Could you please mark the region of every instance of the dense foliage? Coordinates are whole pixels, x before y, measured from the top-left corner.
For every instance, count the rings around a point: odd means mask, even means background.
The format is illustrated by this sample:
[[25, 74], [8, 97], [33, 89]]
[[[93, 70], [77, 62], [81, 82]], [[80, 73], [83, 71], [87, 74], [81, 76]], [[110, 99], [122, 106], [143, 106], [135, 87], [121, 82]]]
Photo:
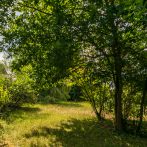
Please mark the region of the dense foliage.
[[[34, 102], [36, 97], [35, 94], [36, 94], [34, 90], [32, 88], [33, 81], [29, 78], [28, 72], [28, 68], [26, 68], [26, 67], [21, 70], [21, 72], [14, 72], [10, 71], [10, 66], [9, 68], [9, 72], [7, 71], [2, 74], [1, 73], [0, 82], [0, 104], [1, 102], [0, 108], [0, 112], [4, 112], [10, 107], [16, 107], [22, 105], [24, 103], [30, 102]], [[2, 67], [3, 65], [4, 69], [6, 69], [4, 63], [1, 63]]]
[[6, 65], [2, 62], [1, 61], [0, 78], [0, 115], [4, 113], [4, 114], [8, 112], [7, 111], [15, 109], [21, 106], [26, 103], [51, 103], [53, 102], [54, 103], [58, 101], [64, 100], [65, 101], [69, 99], [70, 99], [69, 90], [70, 92], [70, 87], [63, 83], [56, 85], [52, 86], [54, 87], [38, 88], [38, 87], [34, 80], [31, 78], [32, 68], [29, 64], [29, 66], [22, 67], [20, 71], [14, 70], [12, 73], [11, 68], [11, 66], [7, 67], [7, 71], [6, 69]]

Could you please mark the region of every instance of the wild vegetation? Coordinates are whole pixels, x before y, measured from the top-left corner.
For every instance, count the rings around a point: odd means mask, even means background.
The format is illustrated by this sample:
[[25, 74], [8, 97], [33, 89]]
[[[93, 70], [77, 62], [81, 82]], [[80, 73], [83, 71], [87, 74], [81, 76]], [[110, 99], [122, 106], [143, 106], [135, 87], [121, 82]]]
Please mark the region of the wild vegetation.
[[[11, 59], [9, 64], [6, 58], [0, 65], [0, 111], [1, 119], [5, 120], [9, 119], [10, 111], [14, 110], [14, 117], [20, 111], [23, 106], [31, 103], [30, 109], [35, 106], [47, 108], [42, 104], [55, 103], [62, 101], [84, 101], [89, 102], [93, 110], [98, 121], [105, 123], [108, 114], [115, 119], [111, 119], [115, 131], [119, 133], [125, 133], [143, 137], [147, 136], [146, 122], [147, 88], [147, 23], [147, 2], [144, 0], [83, 0], [30, 0], [1, 0], [0, 4], [1, 22], [1, 40], [0, 47], [1, 51], [7, 53], [7, 58]], [[78, 114], [83, 113], [81, 112], [77, 109]], [[55, 104], [55, 110], [58, 109]], [[114, 132], [112, 130], [107, 134]]]

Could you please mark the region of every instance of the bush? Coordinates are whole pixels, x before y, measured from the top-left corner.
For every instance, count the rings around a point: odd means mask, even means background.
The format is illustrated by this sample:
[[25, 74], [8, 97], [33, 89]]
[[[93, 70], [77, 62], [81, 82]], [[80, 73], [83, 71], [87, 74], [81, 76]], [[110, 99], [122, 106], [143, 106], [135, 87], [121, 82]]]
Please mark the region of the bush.
[[4, 107], [9, 103], [11, 102], [11, 96], [8, 90], [6, 89], [2, 86], [0, 86], [0, 113]]
[[23, 104], [24, 103], [34, 103], [36, 100], [36, 96], [33, 90], [29, 89], [31, 88], [27, 86], [29, 85], [22, 84], [24, 83], [20, 84], [16, 84], [16, 83], [12, 85], [9, 89], [9, 90], [11, 94], [12, 100], [11, 105], [14, 106], [19, 106]]
[[37, 93], [34, 89], [33, 86], [34, 82], [33, 79], [30, 78], [31, 67], [29, 66], [25, 66], [27, 67], [23, 67], [20, 72], [15, 72], [15, 76], [13, 76], [12, 82], [10, 87], [9, 85], [9, 90], [12, 96], [12, 101], [11, 105], [14, 106], [19, 106], [23, 104], [24, 103], [32, 103], [36, 102], [37, 98]]

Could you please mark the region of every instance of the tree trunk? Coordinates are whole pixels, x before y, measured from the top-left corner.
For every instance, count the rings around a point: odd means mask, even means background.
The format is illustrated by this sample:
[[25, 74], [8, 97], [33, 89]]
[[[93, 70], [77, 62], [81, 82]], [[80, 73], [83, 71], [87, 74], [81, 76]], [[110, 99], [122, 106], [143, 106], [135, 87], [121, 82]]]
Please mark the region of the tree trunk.
[[117, 68], [116, 66], [116, 72], [115, 87], [115, 128], [117, 131], [121, 131], [123, 130], [122, 121], [122, 82], [121, 75], [121, 71], [120, 67], [116, 64]]
[[144, 104], [145, 102], [147, 90], [147, 79], [146, 79], [144, 84], [143, 93], [140, 106], [139, 120], [139, 122], [136, 132], [139, 133], [142, 125], [143, 117]]
[[85, 97], [87, 97], [91, 105], [96, 116], [98, 120], [102, 120], [102, 118], [100, 114], [97, 109], [95, 101], [93, 97], [91, 97], [86, 89], [87, 88], [83, 88], [83, 89], [85, 93]]
[[115, 101], [115, 128], [117, 131], [121, 131], [123, 130], [122, 121], [123, 121], [122, 116], [122, 65], [121, 50], [119, 46], [118, 38], [117, 33], [117, 28], [114, 24], [114, 21], [112, 27], [113, 41], [112, 48], [114, 59], [114, 71], [115, 75], [112, 77], [114, 77], [115, 89], [115, 93], [114, 97]]
[[122, 62], [121, 51], [121, 47], [119, 43], [118, 30], [118, 26], [116, 22], [116, 16], [117, 12], [116, 8], [114, 4], [114, 1], [112, 0], [109, 6], [108, 1], [106, 1], [109, 10], [111, 8], [111, 14], [110, 11], [108, 11], [107, 16], [108, 14], [108, 19], [110, 24], [112, 36], [112, 50], [114, 62], [114, 73], [113, 78], [115, 85], [115, 93], [114, 97], [115, 103], [115, 129], [120, 132], [123, 131], [123, 125], [122, 120], [123, 122], [122, 115]]

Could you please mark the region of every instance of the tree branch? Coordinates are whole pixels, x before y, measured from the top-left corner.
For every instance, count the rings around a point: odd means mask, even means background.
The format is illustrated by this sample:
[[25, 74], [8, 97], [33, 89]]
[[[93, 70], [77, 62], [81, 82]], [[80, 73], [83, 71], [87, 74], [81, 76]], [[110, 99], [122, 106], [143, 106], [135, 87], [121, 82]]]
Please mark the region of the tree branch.
[[44, 14], [49, 15], [53, 15], [50, 13], [44, 12], [43, 10], [36, 8], [32, 6], [26, 5], [27, 4], [18, 3], [19, 6], [27, 7], [28, 8], [33, 9]]

